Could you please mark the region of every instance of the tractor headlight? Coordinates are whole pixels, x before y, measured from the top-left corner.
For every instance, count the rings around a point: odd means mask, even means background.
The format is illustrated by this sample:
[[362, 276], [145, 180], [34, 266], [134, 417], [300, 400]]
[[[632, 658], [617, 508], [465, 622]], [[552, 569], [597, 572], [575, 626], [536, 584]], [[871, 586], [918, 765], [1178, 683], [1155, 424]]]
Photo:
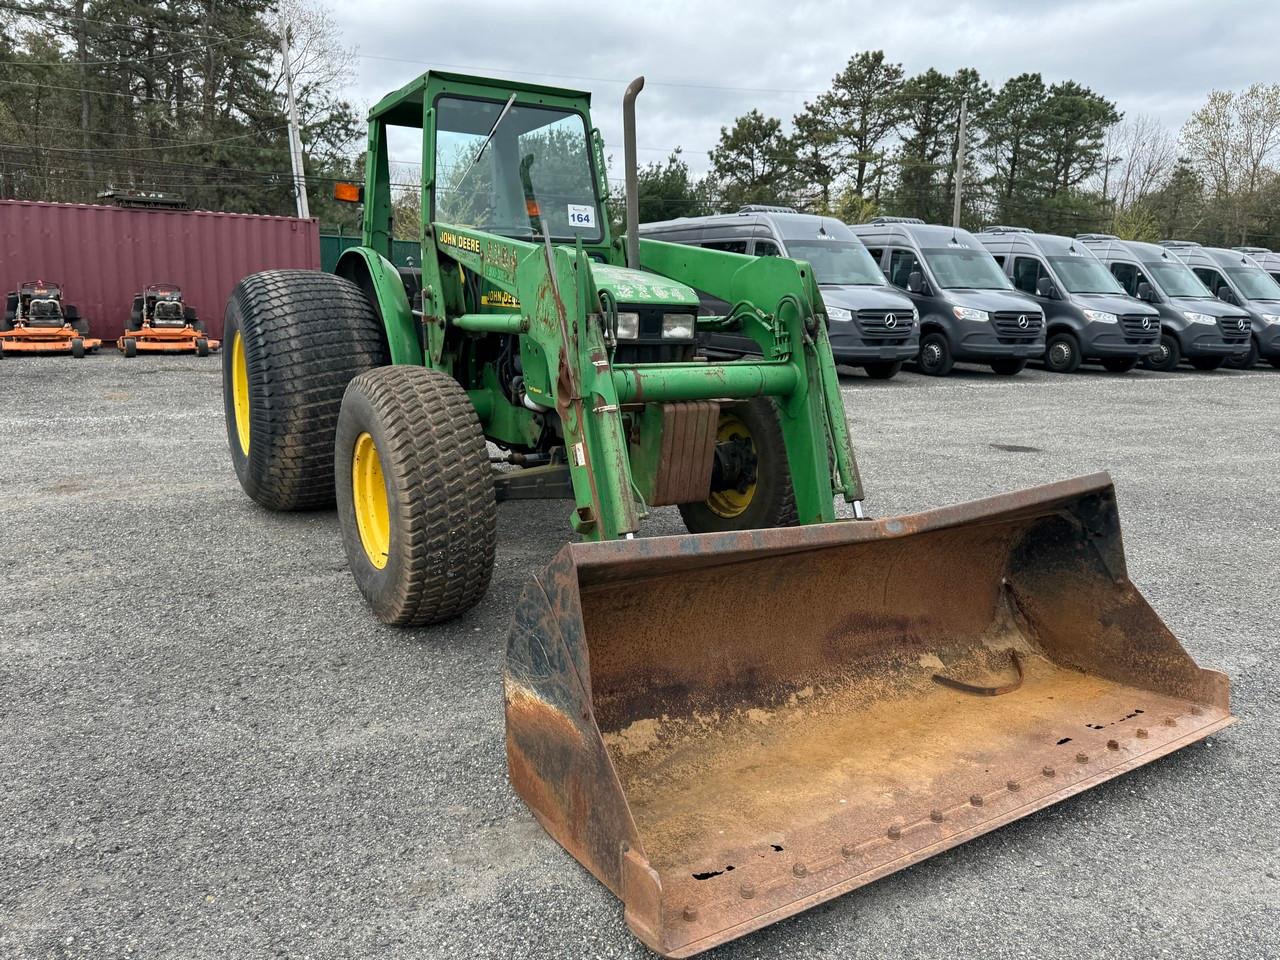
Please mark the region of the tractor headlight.
[[637, 339], [639, 335], [640, 319], [639, 314], [635, 312], [621, 312], [617, 313], [616, 335], [617, 339]]
[[676, 313], [665, 313], [662, 319], [662, 335], [664, 339], [677, 339], [690, 340], [694, 338], [695, 324], [695, 318], [694, 314]]
[[1215, 317], [1195, 312], [1184, 312], [1184, 317], [1188, 322], [1197, 324], [1216, 325], [1217, 321]]
[[1107, 324], [1114, 324], [1118, 323], [1118, 319], [1117, 315], [1108, 312], [1085, 309], [1083, 313], [1086, 319], [1091, 322]]
[[954, 315], [960, 320], [981, 321], [989, 321], [989, 315], [986, 311], [958, 306], [953, 308]]
[[828, 307], [827, 312], [830, 319], [834, 321], [850, 322], [853, 318], [853, 314], [851, 310], [837, 307]]

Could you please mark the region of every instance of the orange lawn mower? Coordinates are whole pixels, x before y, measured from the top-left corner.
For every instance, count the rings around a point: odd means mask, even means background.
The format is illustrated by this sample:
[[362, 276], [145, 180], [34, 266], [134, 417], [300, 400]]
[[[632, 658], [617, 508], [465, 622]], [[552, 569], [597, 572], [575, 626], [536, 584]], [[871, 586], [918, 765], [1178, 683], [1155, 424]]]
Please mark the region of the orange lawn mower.
[[204, 323], [198, 319], [195, 310], [184, 303], [181, 290], [176, 284], [154, 284], [146, 287], [140, 295], [134, 297], [128, 328], [117, 341], [118, 349], [127, 357], [135, 357], [139, 352], [162, 353], [193, 353], [203, 357], [218, 349], [220, 341], [206, 337]]
[[79, 359], [87, 353], [96, 353], [102, 341], [88, 336], [89, 322], [80, 318], [76, 307], [63, 304], [61, 285], [38, 280], [21, 283], [18, 289], [7, 294], [3, 323], [0, 327], [0, 355], [27, 353], [68, 353]]

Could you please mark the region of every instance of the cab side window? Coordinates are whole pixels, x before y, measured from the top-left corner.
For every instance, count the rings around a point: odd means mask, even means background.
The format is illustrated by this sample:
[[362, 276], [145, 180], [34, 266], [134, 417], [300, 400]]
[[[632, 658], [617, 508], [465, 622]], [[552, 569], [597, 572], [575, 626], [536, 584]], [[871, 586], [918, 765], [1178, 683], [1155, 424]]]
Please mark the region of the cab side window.
[[1219, 295], [1221, 289], [1227, 285], [1225, 280], [1221, 274], [1214, 270], [1207, 268], [1194, 268], [1193, 271], [1198, 278], [1204, 283], [1215, 296]]
[[1138, 284], [1146, 281], [1140, 280], [1141, 274], [1133, 264], [1118, 262], [1113, 262], [1110, 266], [1111, 273], [1121, 285], [1129, 296], [1136, 297]]
[[747, 240], [729, 240], [727, 241], [713, 241], [705, 242], [701, 245], [705, 248], [741, 254], [747, 254]]
[[868, 247], [868, 252], [878, 267], [883, 268], [883, 258], [884, 248], [872, 247]]
[[757, 239], [754, 244], [754, 255], [759, 256], [781, 256], [781, 251], [777, 244], [770, 240]]
[[1015, 287], [1022, 292], [1035, 295], [1038, 281], [1041, 277], [1048, 277], [1047, 270], [1038, 258], [1030, 257], [1015, 257], [1012, 281]]
[[889, 272], [888, 276], [891, 283], [902, 289], [907, 289], [908, 279], [913, 272], [923, 272], [918, 259], [913, 251], [896, 249], [891, 251]]

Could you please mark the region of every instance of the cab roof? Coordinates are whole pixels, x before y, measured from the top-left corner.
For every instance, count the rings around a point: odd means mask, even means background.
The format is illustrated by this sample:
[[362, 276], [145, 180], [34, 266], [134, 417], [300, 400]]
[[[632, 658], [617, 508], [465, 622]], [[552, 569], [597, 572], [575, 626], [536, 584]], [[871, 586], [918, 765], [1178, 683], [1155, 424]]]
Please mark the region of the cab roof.
[[420, 128], [426, 91], [432, 85], [488, 88], [501, 95], [517, 94], [517, 102], [534, 101], [545, 98], [560, 100], [575, 100], [585, 105], [591, 103], [589, 92], [490, 77], [483, 77], [433, 70], [429, 70], [395, 91], [383, 97], [370, 111], [369, 120], [380, 120], [390, 125]]

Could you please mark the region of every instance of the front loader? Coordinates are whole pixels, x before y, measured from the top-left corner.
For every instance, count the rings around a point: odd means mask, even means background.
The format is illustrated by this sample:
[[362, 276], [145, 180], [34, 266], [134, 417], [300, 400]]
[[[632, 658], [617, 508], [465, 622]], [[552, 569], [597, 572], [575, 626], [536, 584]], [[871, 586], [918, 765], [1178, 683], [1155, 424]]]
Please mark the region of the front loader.
[[[258, 503], [277, 511], [337, 507], [349, 568], [375, 614], [390, 625], [423, 626], [461, 615], [485, 595], [493, 565], [499, 500], [563, 498], [575, 538], [523, 590], [508, 638], [504, 688], [510, 781], [548, 832], [625, 903], [628, 925], [654, 951], [686, 957], [838, 895], [1191, 743], [1230, 723], [1227, 678], [1196, 666], [1127, 577], [1113, 485], [1100, 474], [950, 508], [869, 520], [828, 340], [826, 311], [808, 263], [638, 240], [633, 82], [624, 100], [628, 222], [625, 241], [611, 230], [604, 151], [585, 93], [431, 71], [381, 101], [370, 114], [366, 183], [338, 193], [364, 203], [364, 244], [345, 252], [334, 275], [279, 270], [246, 277], [227, 305], [223, 387], [231, 455], [242, 486]], [[397, 126], [421, 132], [421, 269], [397, 270], [389, 260], [393, 225], [388, 132]], [[698, 332], [728, 330], [755, 340], [761, 357], [717, 363], [699, 353]], [[688, 534], [641, 538], [649, 510], [676, 505]], [[698, 316], [699, 293], [732, 305], [723, 316]], [[837, 520], [835, 498], [849, 502], [851, 519]]]

